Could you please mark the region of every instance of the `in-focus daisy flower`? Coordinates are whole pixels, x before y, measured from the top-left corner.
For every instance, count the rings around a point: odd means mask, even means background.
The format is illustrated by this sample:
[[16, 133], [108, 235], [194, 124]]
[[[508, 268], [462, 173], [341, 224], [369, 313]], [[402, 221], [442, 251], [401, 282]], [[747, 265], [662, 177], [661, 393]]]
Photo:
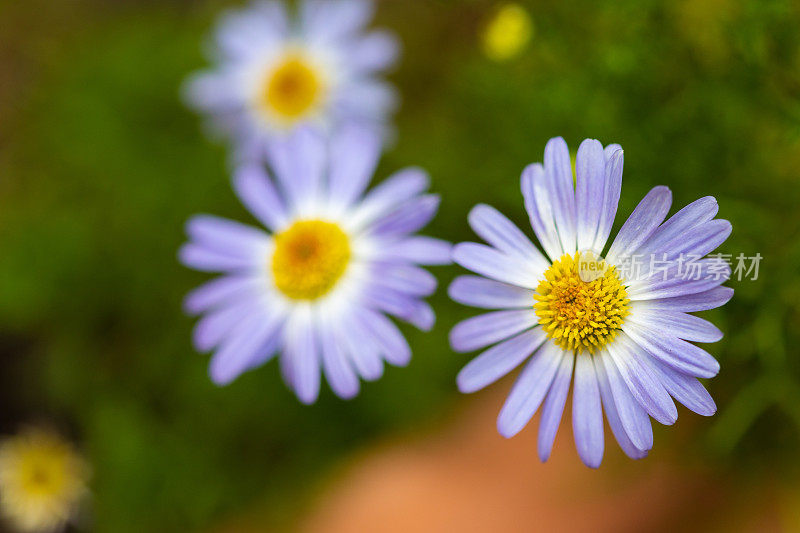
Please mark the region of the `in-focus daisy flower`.
[[359, 392], [359, 379], [376, 380], [383, 374], [383, 360], [395, 365], [407, 365], [412, 351], [388, 314], [428, 331], [436, 318], [424, 298], [433, 293], [438, 282], [430, 273], [418, 266], [450, 263], [450, 243], [414, 234], [430, 221], [438, 209], [439, 197], [424, 193], [430, 184], [424, 171], [414, 168], [399, 171], [365, 194], [381, 150], [380, 136], [358, 126], [345, 126], [327, 143], [311, 130], [301, 129], [280, 143], [272, 143], [268, 158], [274, 177], [259, 166], [248, 165], [238, 169], [234, 179], [236, 194], [268, 231], [207, 215], [192, 217], [186, 228], [191, 241], [179, 251], [183, 264], [202, 271], [220, 272], [224, 275], [192, 292], [185, 301], [188, 312], [204, 315], [194, 330], [194, 343], [199, 351], [215, 350], [209, 373], [216, 384], [227, 384], [243, 372], [266, 362], [279, 351], [283, 378], [303, 403], [313, 403], [318, 396], [321, 369], [335, 394], [346, 399]]
[[393, 87], [375, 76], [393, 65], [399, 53], [399, 44], [388, 32], [364, 30], [373, 13], [373, 3], [366, 0], [300, 0], [297, 16], [290, 14], [282, 1], [256, 1], [248, 8], [225, 15], [217, 28], [213, 53], [216, 69], [197, 74], [188, 81], [184, 91], [189, 105], [208, 115], [215, 130], [233, 137], [241, 158], [263, 155], [264, 140], [290, 131], [301, 125], [311, 124], [327, 131], [343, 122], [362, 121], [375, 125], [382, 125], [397, 104]]
[[723, 335], [713, 324], [688, 313], [720, 307], [733, 296], [730, 288], [720, 286], [730, 276], [730, 268], [722, 258], [705, 258], [732, 232], [729, 221], [714, 219], [719, 207], [713, 197], [700, 198], [664, 221], [671, 204], [671, 191], [663, 186], [653, 188], [634, 210], [606, 251], [606, 247], [621, 191], [623, 153], [619, 145], [602, 146], [597, 140], [585, 140], [577, 150], [575, 181], [565, 140], [555, 137], [545, 147], [544, 164], [532, 164], [525, 169], [520, 180], [524, 202], [534, 232], [545, 254], [541, 253], [521, 230], [491, 206], [477, 205], [468, 216], [472, 229], [489, 244], [459, 243], [453, 250], [454, 261], [481, 276], [459, 276], [448, 289], [452, 298], [462, 304], [496, 310], [461, 322], [451, 331], [451, 343], [456, 352], [489, 348], [464, 367], [456, 379], [461, 392], [476, 392], [527, 361], [498, 416], [498, 432], [509, 438], [521, 430], [543, 403], [538, 436], [538, 453], [543, 462], [549, 457], [572, 381], [572, 420], [576, 448], [585, 465], [599, 467], [604, 451], [603, 411], [621, 448], [631, 458], [643, 458], [654, 444], [650, 417], [668, 426], [678, 419], [673, 398], [698, 414], [709, 416], [715, 412], [715, 403], [697, 378], [715, 377], [720, 365], [710, 354], [690, 342], [716, 342]]
[[519, 53], [529, 42], [533, 34], [533, 23], [529, 14], [521, 5], [514, 3], [502, 6], [497, 12], [486, 27], [482, 37], [483, 52], [491, 59], [498, 61], [510, 59]]
[[31, 428], [0, 442], [0, 508], [7, 522], [16, 530], [27, 532], [48, 532], [60, 530], [73, 516], [82, 499], [87, 493], [88, 466], [72, 445], [50, 430]]

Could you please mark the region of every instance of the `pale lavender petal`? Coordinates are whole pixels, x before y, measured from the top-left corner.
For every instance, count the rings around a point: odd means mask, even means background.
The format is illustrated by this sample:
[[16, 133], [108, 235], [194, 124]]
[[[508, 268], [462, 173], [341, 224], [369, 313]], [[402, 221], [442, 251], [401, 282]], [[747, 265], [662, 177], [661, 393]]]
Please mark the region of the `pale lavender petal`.
[[259, 309], [257, 300], [246, 299], [234, 305], [209, 312], [198, 321], [193, 330], [193, 343], [198, 352], [205, 352], [215, 347], [233, 332], [238, 324]]
[[386, 216], [378, 221], [368, 230], [370, 234], [379, 235], [383, 237], [401, 236], [416, 232], [428, 224], [436, 214], [441, 200], [438, 195], [429, 194], [420, 196], [408, 201]]
[[730, 265], [723, 258], [708, 258], [692, 262], [695, 266], [691, 272], [685, 267], [683, 273], [679, 272], [679, 264], [669, 269], [664, 276], [661, 272], [655, 271], [649, 279], [637, 279], [631, 280], [627, 291], [630, 299], [634, 301], [660, 299], [697, 294], [706, 292], [717, 287], [729, 279], [731, 271]]
[[399, 240], [388, 247], [383, 248], [380, 253], [380, 257], [386, 260], [393, 260], [404, 261], [424, 265], [446, 265], [451, 263], [451, 255], [452, 245], [448, 242], [438, 239], [422, 236], [414, 236]]
[[345, 399], [353, 398], [358, 394], [360, 386], [358, 377], [348, 361], [345, 350], [339, 340], [333, 332], [331, 324], [327, 324], [320, 328], [320, 336], [322, 367], [330, 387], [338, 397]]
[[412, 167], [398, 171], [377, 186], [370, 190], [354, 211], [352, 225], [357, 228], [363, 227], [380, 217], [389, 213], [408, 200], [413, 198], [426, 190], [429, 185], [429, 177], [424, 170]]
[[648, 254], [659, 254], [666, 251], [673, 242], [682, 240], [686, 232], [692, 228], [712, 220], [718, 211], [718, 203], [714, 197], [707, 196], [689, 204], [676, 213], [660, 226], [640, 249], [638, 253]]
[[278, 136], [270, 138], [267, 146], [268, 160], [274, 171], [283, 192], [291, 206], [302, 211], [308, 208], [320, 196], [323, 174], [327, 158], [325, 141], [320, 133], [309, 127], [300, 127], [288, 136], [282, 137]]
[[537, 272], [533, 263], [517, 256], [510, 256], [486, 245], [466, 242], [454, 245], [452, 255], [454, 262], [469, 270], [495, 280], [530, 289], [536, 289], [543, 272]]
[[565, 253], [573, 253], [576, 249], [576, 212], [574, 182], [570, 154], [566, 143], [563, 138], [559, 137], [549, 140], [545, 147], [544, 158], [544, 166], [547, 186], [552, 207], [555, 222], [562, 248]]
[[367, 290], [364, 295], [364, 303], [373, 308], [392, 315], [411, 324], [424, 331], [429, 331], [435, 323], [435, 315], [428, 304], [411, 296], [388, 289], [384, 287]]
[[425, 301], [418, 301], [413, 315], [408, 320], [408, 322], [423, 331], [430, 331], [433, 327], [435, 325], [436, 317], [432, 307]]
[[690, 343], [674, 337], [665, 336], [657, 329], [646, 328], [632, 323], [629, 321], [624, 324], [622, 329], [634, 342], [638, 344], [657, 360], [662, 362], [683, 373], [698, 377], [708, 378], [713, 377], [719, 372], [720, 365], [709, 353]]
[[426, 270], [412, 265], [404, 264], [380, 263], [373, 264], [373, 271], [372, 281], [375, 285], [408, 295], [418, 297], [424, 297], [429, 296], [434, 293], [437, 286], [437, 279]]
[[556, 228], [548, 193], [544, 169], [541, 164], [535, 163], [525, 168], [521, 176], [521, 189], [524, 200], [524, 204], [533, 230], [539, 242], [551, 260], [555, 261], [561, 257], [564, 253], [561, 246]]
[[606, 161], [604, 186], [602, 206], [593, 248], [598, 254], [602, 252], [609, 237], [616, 214], [621, 191], [624, 160], [624, 154], [620, 146], [615, 143], [604, 148], [604, 153]]
[[720, 257], [713, 257], [702, 260], [698, 260], [715, 249], [730, 236], [732, 228], [730, 223], [725, 220], [718, 219], [703, 223], [684, 232], [679, 239], [673, 241], [670, 247], [661, 253], [654, 256], [643, 256], [637, 250], [637, 256], [643, 257], [644, 261], [640, 261], [638, 265], [641, 280], [633, 280], [637, 286], [632, 293], [636, 293], [640, 286], [662, 284], [666, 281], [673, 282], [697, 281], [698, 277], [694, 272], [690, 273], [688, 269], [691, 264], [707, 269], [716, 265], [715, 277], [724, 281], [729, 277], [730, 266]]
[[631, 395], [609, 354], [606, 352], [595, 358], [595, 368], [606, 417], [617, 441], [625, 454], [634, 459], [640, 459], [646, 456], [653, 445], [653, 433], [649, 417], [642, 407]]
[[195, 244], [185, 244], [179, 249], [178, 256], [181, 263], [193, 269], [205, 272], [234, 272], [238, 271], [251, 272], [257, 268], [253, 258], [249, 258], [237, 257], [211, 251], [205, 247]]
[[[233, 144], [231, 154], [231, 159], [234, 168], [244, 165], [248, 165], [256, 161], [266, 160], [267, 155], [266, 144], [266, 138], [269, 134], [257, 120], [254, 116], [248, 114], [246, 106], [247, 102], [243, 102], [235, 112], [228, 113], [219, 111], [210, 116], [210, 120], [220, 132], [232, 136]], [[242, 85], [237, 80], [237, 86]]]
[[275, 334], [269, 337], [256, 351], [250, 361], [248, 366], [244, 371], [248, 371], [259, 367], [263, 365], [273, 358], [281, 347], [283, 339], [279, 329]]
[[563, 350], [551, 342], [546, 342], [534, 355], [530, 361], [521, 372], [502, 408], [497, 420], [497, 427], [500, 434], [507, 438], [514, 436], [525, 426], [535, 413], [548, 391], [564, 354]]
[[536, 328], [520, 334], [490, 348], [473, 359], [460, 371], [456, 378], [457, 386], [462, 393], [469, 393], [477, 391], [494, 382], [509, 373], [531, 355], [546, 340], [546, 335], [541, 328]]
[[642, 304], [645, 304], [647, 309], [655, 311], [694, 312], [702, 311], [717, 308], [728, 302], [732, 297], [734, 293], [734, 289], [727, 287], [715, 287], [715, 288], [702, 292], [694, 294], [690, 294], [668, 298], [660, 298], [651, 300], [641, 301]]
[[342, 327], [335, 332], [342, 344], [346, 346], [349, 358], [356, 370], [362, 378], [368, 381], [375, 381], [383, 375], [383, 362], [380, 356], [380, 349], [372, 339], [372, 335], [366, 332], [360, 321], [350, 316], [343, 318]]
[[195, 215], [189, 219], [186, 225], [186, 233], [192, 241], [215, 253], [243, 258], [250, 258], [266, 249], [269, 243], [269, 236], [264, 232], [253, 227], [230, 220], [210, 215]]
[[484, 204], [478, 204], [469, 212], [468, 221], [473, 230], [490, 245], [500, 251], [510, 255], [516, 255], [527, 260], [537, 263], [537, 270], [544, 270], [549, 266], [547, 261], [518, 227], [501, 213], [494, 208]]
[[261, 288], [261, 281], [255, 276], [242, 276], [232, 275], [230, 276], [223, 276], [204, 284], [190, 292], [184, 300], [184, 308], [188, 314], [198, 314], [253, 294]]
[[664, 219], [671, 205], [671, 192], [666, 186], [656, 186], [648, 193], [637, 206], [623, 225], [612, 244], [606, 256], [610, 262], [616, 264], [618, 260], [633, 254], [652, 234]]
[[617, 151], [622, 151], [622, 146], [616, 143], [612, 143], [604, 147], [604, 154], [606, 161], [610, 161]]
[[[286, 385], [293, 391], [295, 391], [293, 362], [284, 348], [278, 358], [278, 362], [281, 375]], [[285, 340], [282, 338], [283, 344], [285, 344]]]
[[372, 31], [355, 41], [348, 52], [348, 61], [354, 71], [367, 73], [386, 70], [396, 63], [400, 53], [400, 43], [394, 35], [384, 31]]
[[570, 353], [564, 353], [562, 359], [543, 406], [538, 435], [537, 449], [540, 460], [544, 462], [549, 459], [555, 439], [563, 414], [572, 376], [575, 356]]
[[677, 420], [678, 413], [673, 401], [656, 376], [642, 359], [647, 357], [642, 348], [626, 339], [622, 333], [616, 340], [607, 347], [609, 353], [627, 386], [631, 394], [650, 415], [662, 424], [671, 425]]
[[380, 133], [373, 128], [352, 123], [341, 127], [337, 135], [333, 136], [330, 147], [329, 186], [329, 193], [332, 202], [346, 208], [354, 203], [362, 194], [372, 177], [378, 162], [382, 147], [382, 141]]
[[291, 153], [290, 157], [292, 162], [292, 180], [298, 185], [295, 189], [295, 205], [301, 205], [303, 200], [307, 201], [315, 199], [322, 191], [322, 184], [328, 157], [326, 140], [320, 132], [310, 128], [300, 128], [289, 138], [290, 142], [289, 149]]
[[694, 342], [711, 343], [719, 341], [723, 336], [722, 332], [710, 322], [699, 317], [681, 312], [661, 310], [640, 309], [634, 306], [634, 311], [627, 319], [641, 325], [659, 329], [663, 334]]
[[274, 1], [256, 3], [246, 9], [226, 13], [221, 19], [216, 31], [216, 42], [223, 55], [230, 59], [239, 60], [253, 55], [260, 50], [268, 49], [287, 37], [288, 31], [288, 17], [283, 3]]
[[283, 323], [282, 317], [276, 314], [253, 313], [237, 327], [236, 331], [224, 342], [219, 350], [214, 354], [209, 367], [209, 374], [213, 382], [220, 386], [228, 384], [245, 371], [251, 368], [253, 358], [257, 356], [260, 348], [279, 332]]
[[266, 227], [273, 231], [277, 231], [286, 225], [289, 219], [285, 206], [267, 173], [259, 165], [247, 165], [239, 168], [235, 173], [233, 179], [233, 188], [243, 205]]
[[584, 464], [592, 468], [598, 468], [602, 461], [604, 450], [603, 420], [601, 400], [595, 369], [591, 356], [585, 354], [576, 356], [574, 384], [572, 422], [575, 442], [578, 453]]
[[384, 358], [390, 363], [396, 366], [403, 366], [407, 365], [411, 357], [411, 351], [405, 339], [397, 327], [386, 317], [383, 314], [366, 309], [362, 309], [359, 317], [362, 325], [365, 332], [367, 332], [378, 346]]
[[729, 221], [720, 219], [716, 219], [702, 224], [688, 230], [683, 233], [680, 239], [673, 241], [674, 246], [667, 250], [667, 259], [678, 259], [680, 255], [702, 257], [716, 249], [721, 244], [731, 235], [732, 227]]
[[292, 317], [285, 331], [285, 341], [283, 357], [288, 358], [287, 364], [291, 373], [291, 383], [298, 398], [303, 404], [311, 404], [315, 402], [319, 394], [320, 382], [320, 355], [317, 335], [312, 318], [308, 316]]
[[579, 251], [592, 250], [598, 254], [603, 250], [594, 250], [594, 243], [601, 217], [604, 198], [606, 163], [602, 145], [598, 140], [586, 139], [580, 144], [576, 157], [576, 188], [575, 197], [576, 201], [577, 233], [577, 247]]
[[332, 111], [336, 114], [340, 114], [344, 116], [351, 116], [356, 120], [372, 121], [382, 120], [384, 116], [394, 111], [398, 107], [399, 98], [397, 90], [390, 84], [383, 81], [369, 78], [359, 78], [341, 87], [341, 91], [332, 103]]
[[510, 310], [496, 311], [469, 318], [459, 323], [451, 330], [449, 338], [452, 348], [458, 352], [467, 352], [485, 347], [537, 325], [538, 317], [530, 308], [525, 310]]
[[[238, 114], [242, 106], [241, 96], [231, 89], [238, 81], [229, 69], [222, 69], [218, 71], [202, 71], [191, 75], [181, 86], [181, 97], [188, 107], [200, 111], [209, 111], [215, 114], [222, 113], [229, 113]], [[224, 132], [231, 128], [220, 123], [217, 127]]]
[[491, 309], [526, 308], [531, 308], [534, 302], [533, 296], [534, 292], [530, 290], [477, 276], [459, 276], [450, 285], [448, 291], [450, 298], [459, 303], [475, 307]]
[[651, 363], [656, 370], [662, 383], [668, 392], [679, 402], [694, 412], [703, 416], [712, 416], [716, 411], [716, 404], [711, 396], [697, 378], [678, 372], [669, 366], [654, 360]]
[[344, 38], [364, 27], [373, 16], [373, 3], [367, 0], [338, 0], [334, 2], [327, 0], [302, 0], [300, 4], [300, 13], [302, 28], [305, 37], [321, 43]]

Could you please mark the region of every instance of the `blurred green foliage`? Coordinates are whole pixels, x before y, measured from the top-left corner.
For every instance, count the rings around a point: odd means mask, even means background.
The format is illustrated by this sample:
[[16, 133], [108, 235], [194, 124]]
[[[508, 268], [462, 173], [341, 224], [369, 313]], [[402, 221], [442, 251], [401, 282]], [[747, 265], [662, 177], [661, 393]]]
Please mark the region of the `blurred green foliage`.
[[[257, 501], [264, 501], [268, 525], [287, 525], [337, 459], [385, 434], [427, 427], [444, 417], [458, 398], [453, 377], [467, 359], [448, 350], [447, 329], [472, 312], [448, 301], [444, 288], [458, 269], [436, 268], [442, 288], [432, 301], [440, 320], [431, 335], [404, 327], [415, 354], [408, 369], [389, 368], [381, 381], [363, 386], [360, 397], [345, 403], [326, 390], [315, 407], [302, 407], [281, 382], [275, 363], [250, 373], [226, 388], [215, 388], [206, 377], [207, 356], [194, 353], [190, 345], [191, 320], [181, 313], [182, 295], [207, 277], [180, 267], [175, 258], [187, 217], [198, 211], [251, 220], [229, 189], [226, 148], [205, 139], [198, 119], [179, 102], [178, 89], [186, 74], [206, 64], [200, 49], [218, 12], [230, 2], [57, 2], [33, 1], [2, 4], [0, 112], [0, 429], [8, 431], [31, 416], [46, 416], [75, 429], [94, 465], [95, 523], [98, 531], [187, 531], [205, 527]], [[716, 417], [694, 425], [689, 443], [658, 429], [659, 445], [684, 447], [702, 460], [753, 473], [797, 473], [800, 438], [800, 210], [800, 3], [760, 0], [565, 2], [527, 2], [537, 34], [522, 56], [497, 64], [481, 55], [477, 36], [495, 6], [490, 2], [382, 2], [377, 24], [397, 31], [405, 45], [402, 64], [393, 77], [405, 101], [397, 119], [397, 139], [379, 167], [378, 178], [411, 163], [428, 168], [443, 199], [440, 214], [426, 232], [456, 241], [475, 239], [465, 224], [467, 211], [477, 202], [489, 202], [527, 228], [518, 187], [518, 174], [526, 164], [540, 159], [547, 138], [562, 134], [574, 149], [585, 136], [622, 144], [626, 153], [621, 219], [654, 184], [670, 186], [677, 208], [703, 195], [715, 195], [735, 230], [721, 252], [764, 256], [758, 281], [731, 282], [737, 294], [725, 308], [708, 314], [728, 335], [710, 349], [722, 362], [722, 373], [708, 384], [721, 409]]]

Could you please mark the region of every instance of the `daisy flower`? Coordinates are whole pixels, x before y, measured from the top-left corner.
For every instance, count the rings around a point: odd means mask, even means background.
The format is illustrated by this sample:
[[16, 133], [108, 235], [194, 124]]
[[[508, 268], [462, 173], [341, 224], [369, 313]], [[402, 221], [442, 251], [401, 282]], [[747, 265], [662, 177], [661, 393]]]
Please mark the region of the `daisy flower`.
[[16, 530], [33, 533], [52, 532], [62, 529], [72, 517], [82, 499], [87, 494], [88, 467], [72, 445], [50, 430], [38, 428], [30, 428], [0, 443], [0, 509], [7, 520]]
[[288, 13], [285, 3], [276, 1], [259, 1], [240, 11], [230, 13], [223, 17], [216, 31], [213, 51], [214, 69], [194, 75], [184, 87], [188, 105], [210, 117], [212, 129], [232, 137], [242, 157], [263, 155], [264, 140], [289, 132], [299, 126], [311, 124], [327, 131], [343, 122], [362, 121], [375, 125], [382, 125], [395, 107], [396, 97], [393, 88], [376, 76], [394, 64], [399, 52], [399, 44], [388, 32], [364, 30], [373, 13], [373, 3], [365, 0], [301, 0], [296, 17]]
[[343, 399], [355, 396], [359, 390], [359, 378], [376, 381], [383, 373], [383, 361], [400, 366], [408, 364], [412, 350], [387, 314], [429, 331], [436, 319], [431, 308], [423, 299], [435, 291], [437, 280], [420, 266], [450, 263], [450, 243], [414, 234], [431, 220], [438, 209], [439, 197], [425, 193], [430, 181], [424, 171], [413, 167], [399, 171], [365, 194], [381, 150], [380, 136], [360, 126], [345, 126], [327, 143], [314, 131], [303, 128], [283, 141], [272, 143], [268, 158], [273, 175], [260, 166], [247, 165], [237, 170], [233, 183], [239, 199], [268, 231], [207, 215], [194, 216], [186, 225], [190, 241], [178, 253], [183, 264], [201, 271], [222, 272], [222, 276], [189, 294], [185, 303], [189, 313], [204, 315], [194, 330], [194, 343], [199, 351], [214, 351], [209, 374], [216, 384], [227, 384], [243, 372], [266, 362], [278, 352], [283, 378], [303, 403], [313, 403], [319, 394], [321, 369], [334, 392]]
[[[519, 433], [542, 405], [537, 448], [542, 462], [549, 457], [573, 380], [572, 421], [576, 449], [585, 465], [599, 467], [604, 453], [603, 412], [620, 447], [631, 459], [645, 457], [654, 444], [650, 417], [668, 426], [678, 419], [673, 398], [698, 414], [711, 416], [717, 408], [698, 378], [715, 377], [720, 365], [710, 354], [690, 342], [715, 343], [723, 334], [712, 323], [688, 313], [720, 307], [733, 296], [730, 288], [720, 286], [730, 275], [730, 267], [720, 258], [703, 258], [730, 236], [731, 223], [714, 218], [719, 208], [714, 197], [704, 197], [686, 206], [664, 222], [672, 201], [669, 188], [654, 187], [632, 212], [607, 250], [606, 245], [614, 221], [621, 189], [623, 153], [619, 145], [602, 146], [597, 140], [586, 139], [577, 150], [575, 181], [565, 140], [556, 137], [546, 144], [543, 164], [532, 164], [522, 172], [521, 185], [525, 208], [544, 254], [507, 218], [489, 205], [477, 205], [468, 216], [471, 228], [489, 244], [461, 243], [453, 248], [453, 261], [481, 276], [459, 276], [448, 289], [451, 297], [462, 304], [496, 310], [458, 323], [450, 334], [451, 346], [460, 353], [490, 347], [463, 368], [456, 381], [462, 393], [478, 391], [526, 362], [499, 415], [496, 427], [505, 438]], [[686, 258], [691, 256], [694, 275], [686, 275]]]

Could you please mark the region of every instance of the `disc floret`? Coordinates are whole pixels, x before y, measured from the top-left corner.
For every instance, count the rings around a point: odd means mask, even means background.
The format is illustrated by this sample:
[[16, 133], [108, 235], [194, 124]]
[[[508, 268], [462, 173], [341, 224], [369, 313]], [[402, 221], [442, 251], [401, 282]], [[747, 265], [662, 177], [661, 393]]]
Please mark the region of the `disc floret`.
[[565, 349], [579, 353], [586, 351], [593, 353], [614, 339], [630, 311], [630, 300], [614, 266], [607, 265], [605, 261], [587, 252], [565, 255], [551, 265], [536, 289], [534, 310], [545, 332], [558, 345]]

